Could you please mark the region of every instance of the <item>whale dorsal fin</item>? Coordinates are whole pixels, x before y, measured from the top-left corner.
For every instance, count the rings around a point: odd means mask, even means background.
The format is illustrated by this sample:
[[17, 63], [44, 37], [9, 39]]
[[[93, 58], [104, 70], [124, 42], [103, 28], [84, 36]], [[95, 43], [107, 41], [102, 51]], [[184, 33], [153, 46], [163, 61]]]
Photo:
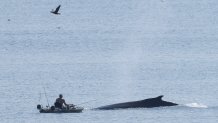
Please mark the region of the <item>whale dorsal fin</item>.
[[158, 101], [162, 101], [162, 99], [163, 95], [161, 95], [159, 96], [154, 98], [150, 98], [142, 100], [141, 101], [154, 100]]
[[161, 96], [156, 97], [157, 99], [162, 100], [163, 95], [159, 95]]

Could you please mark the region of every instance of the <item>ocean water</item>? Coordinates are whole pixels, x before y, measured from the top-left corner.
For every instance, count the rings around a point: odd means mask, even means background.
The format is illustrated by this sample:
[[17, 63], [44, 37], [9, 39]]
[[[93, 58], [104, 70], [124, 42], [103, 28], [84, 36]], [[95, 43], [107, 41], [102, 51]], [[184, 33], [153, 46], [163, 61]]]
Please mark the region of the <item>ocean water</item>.
[[[73, 122], [80, 123], [109, 123], [113, 122], [120, 123], [153, 123], [157, 122], [168, 123], [218, 123], [218, 89], [217, 85], [218, 75], [218, 7], [218, 2], [215, 0], [140, 0], [62, 0], [0, 0], [0, 7], [0, 100], [1, 110], [0, 115], [1, 123], [43, 123], [47, 122], [60, 123], [69, 123]], [[163, 100], [174, 102], [180, 104], [176, 107], [127, 109], [106, 111], [91, 110], [92, 108], [115, 103], [138, 100], [159, 96], [164, 95]], [[50, 106], [61, 92], [67, 103], [73, 103], [86, 109], [82, 113], [72, 114], [40, 114], [36, 108], [37, 104], [47, 105], [47, 101], [45, 97], [45, 92]], [[60, 11], [61, 15], [53, 15], [49, 12], [60, 4], [62, 5]]]

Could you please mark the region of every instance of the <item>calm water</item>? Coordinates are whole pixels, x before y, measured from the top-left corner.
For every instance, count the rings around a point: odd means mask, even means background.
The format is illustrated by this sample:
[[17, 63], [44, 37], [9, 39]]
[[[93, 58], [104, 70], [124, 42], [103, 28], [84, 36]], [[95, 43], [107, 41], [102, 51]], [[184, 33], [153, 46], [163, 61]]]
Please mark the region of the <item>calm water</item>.
[[[1, 12], [0, 17], [0, 98], [1, 111], [0, 114], [1, 123], [34, 123], [55, 122], [69, 123], [76, 122], [93, 123], [91, 122], [108, 123], [114, 122], [123, 123], [151, 123], [158, 122], [167, 123], [171, 122], [180, 123], [218, 123], [218, 89], [217, 85], [218, 75], [218, 19], [217, 10], [218, 2], [215, 0], [197, 0], [193, 1], [187, 0], [115, 0], [111, 1], [105, 0], [34, 0], [30, 1], [24, 0], [0, 0], [0, 7]], [[163, 99], [180, 104], [179, 106], [172, 107], [145, 109], [131, 109], [108, 111], [101, 111], [89, 110], [92, 108], [114, 103], [138, 100], [159, 96], [160, 95], [165, 95]], [[43, 88], [45, 88], [50, 106], [61, 92], [67, 102], [77, 104], [86, 108], [84, 112], [79, 114], [40, 114], [36, 108], [36, 104], [47, 104]], [[58, 16], [50, 14], [50, 10], [61, 4], [61, 15]]]

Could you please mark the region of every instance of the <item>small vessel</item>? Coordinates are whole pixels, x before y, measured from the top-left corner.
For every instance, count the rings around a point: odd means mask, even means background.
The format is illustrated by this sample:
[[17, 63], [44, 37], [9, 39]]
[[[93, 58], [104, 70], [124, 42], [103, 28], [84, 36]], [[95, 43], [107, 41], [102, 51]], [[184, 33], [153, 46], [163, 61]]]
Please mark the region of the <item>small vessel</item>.
[[40, 113], [80, 113], [85, 109], [82, 107], [70, 106], [67, 108], [59, 109], [61, 108], [57, 108], [54, 106], [50, 106], [52, 107], [47, 106], [46, 108], [43, 108], [42, 105], [38, 104], [37, 106], [37, 110], [38, 109]]

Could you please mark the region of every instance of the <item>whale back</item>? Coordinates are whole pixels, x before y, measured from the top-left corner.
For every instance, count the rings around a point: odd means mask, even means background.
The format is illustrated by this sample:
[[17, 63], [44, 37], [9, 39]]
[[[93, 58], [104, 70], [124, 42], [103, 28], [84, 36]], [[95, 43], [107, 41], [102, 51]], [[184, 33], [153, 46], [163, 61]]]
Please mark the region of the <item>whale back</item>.
[[144, 100], [135, 101], [120, 103], [109, 105], [104, 106], [96, 108], [97, 109], [102, 109], [106, 110], [113, 109], [128, 108], [143, 108], [141, 107], [148, 108], [158, 107], [165, 106], [172, 106], [179, 105], [171, 102], [164, 101], [162, 100], [163, 96], [164, 95], [160, 95], [160, 96], [153, 98], [144, 99]]

